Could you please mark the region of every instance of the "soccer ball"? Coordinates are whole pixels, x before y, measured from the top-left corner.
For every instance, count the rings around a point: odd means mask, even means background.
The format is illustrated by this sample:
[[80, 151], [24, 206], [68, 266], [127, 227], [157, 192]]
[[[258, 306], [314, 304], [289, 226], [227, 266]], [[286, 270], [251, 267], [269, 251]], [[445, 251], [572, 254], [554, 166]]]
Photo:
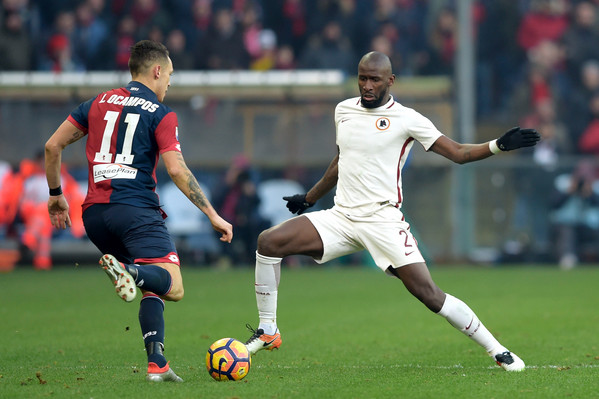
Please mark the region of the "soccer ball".
[[251, 364], [251, 356], [246, 346], [241, 341], [231, 338], [223, 338], [214, 342], [209, 348], [206, 355], [206, 367], [211, 377], [218, 381], [229, 381], [227, 380], [237, 381], [242, 379], [248, 374]]

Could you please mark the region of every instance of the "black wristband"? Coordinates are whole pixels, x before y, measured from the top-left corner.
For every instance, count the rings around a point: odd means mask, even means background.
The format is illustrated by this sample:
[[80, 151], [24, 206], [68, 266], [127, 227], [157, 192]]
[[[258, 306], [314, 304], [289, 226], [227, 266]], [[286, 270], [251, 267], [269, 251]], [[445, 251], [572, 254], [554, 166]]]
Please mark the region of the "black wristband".
[[56, 188], [50, 188], [49, 191], [49, 195], [52, 196], [57, 196], [63, 194], [62, 189], [60, 185]]

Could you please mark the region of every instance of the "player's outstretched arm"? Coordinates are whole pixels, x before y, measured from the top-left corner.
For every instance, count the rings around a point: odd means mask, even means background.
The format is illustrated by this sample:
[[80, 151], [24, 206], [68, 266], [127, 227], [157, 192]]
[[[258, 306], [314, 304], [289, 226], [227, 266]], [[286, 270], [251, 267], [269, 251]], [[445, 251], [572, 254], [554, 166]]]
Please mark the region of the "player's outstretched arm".
[[315, 204], [318, 200], [332, 189], [336, 185], [338, 178], [338, 164], [339, 156], [337, 155], [331, 162], [321, 179], [305, 194], [295, 194], [297, 195], [282, 197], [287, 203], [287, 207], [292, 213], [300, 215], [307, 209]]
[[177, 186], [189, 199], [198, 208], [207, 215], [214, 229], [222, 234], [219, 240], [230, 243], [233, 237], [233, 233], [231, 224], [224, 220], [215, 210], [204, 194], [195, 177], [189, 169], [186, 164], [182, 154], [176, 151], [166, 151], [162, 156], [169, 175], [172, 180]]
[[48, 209], [52, 226], [58, 229], [64, 229], [71, 226], [71, 222], [69, 214], [69, 206], [65, 197], [62, 193], [61, 184], [61, 155], [64, 148], [68, 145], [75, 142], [84, 136], [85, 134], [70, 122], [65, 120], [45, 144], [45, 167], [47, 180], [50, 191], [50, 195], [48, 201]]
[[481, 160], [496, 154], [503, 152], [536, 145], [540, 138], [539, 133], [533, 129], [522, 129], [518, 127], [514, 127], [505, 133], [499, 138], [486, 143], [476, 144], [463, 144], [456, 142], [445, 136], [441, 136], [431, 147], [430, 150], [451, 160], [456, 163], [461, 164]]

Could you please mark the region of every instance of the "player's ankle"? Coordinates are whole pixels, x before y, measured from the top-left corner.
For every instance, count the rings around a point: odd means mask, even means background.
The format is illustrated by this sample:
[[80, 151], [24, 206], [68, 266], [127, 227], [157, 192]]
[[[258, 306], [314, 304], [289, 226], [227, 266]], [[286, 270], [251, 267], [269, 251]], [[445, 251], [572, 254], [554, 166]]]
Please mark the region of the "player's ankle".
[[263, 330], [264, 332], [264, 334], [271, 335], [275, 334], [277, 330], [277, 325], [274, 323], [262, 323], [261, 321], [258, 328]]

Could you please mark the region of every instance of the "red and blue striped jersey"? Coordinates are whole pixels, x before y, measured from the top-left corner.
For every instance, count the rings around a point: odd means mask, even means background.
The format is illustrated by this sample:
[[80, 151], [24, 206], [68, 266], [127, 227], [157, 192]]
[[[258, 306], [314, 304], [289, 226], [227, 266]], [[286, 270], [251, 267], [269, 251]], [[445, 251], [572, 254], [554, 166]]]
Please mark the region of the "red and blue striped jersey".
[[178, 122], [176, 114], [167, 106], [159, 102], [154, 92], [140, 82], [132, 81], [125, 87], [107, 91], [81, 104], [69, 115], [68, 120], [87, 135], [86, 154], [89, 169], [88, 178], [88, 192], [83, 205], [84, 210], [92, 204], [103, 203], [116, 203], [133, 205], [141, 207], [159, 207], [159, 201], [156, 192], [156, 168], [159, 155], [168, 151], [181, 151], [178, 136]]

